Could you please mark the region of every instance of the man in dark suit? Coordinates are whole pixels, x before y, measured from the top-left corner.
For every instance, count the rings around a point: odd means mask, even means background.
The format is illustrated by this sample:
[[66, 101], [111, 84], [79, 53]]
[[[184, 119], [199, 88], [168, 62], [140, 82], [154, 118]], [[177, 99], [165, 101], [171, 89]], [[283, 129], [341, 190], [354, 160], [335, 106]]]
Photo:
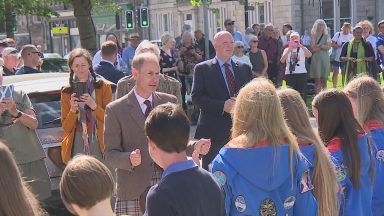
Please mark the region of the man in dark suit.
[[[160, 179], [163, 171], [150, 157], [147, 144], [147, 138], [144, 132], [144, 125], [146, 118], [154, 107], [168, 102], [177, 103], [176, 97], [165, 93], [155, 92], [159, 81], [160, 68], [158, 59], [155, 54], [147, 52], [135, 55], [132, 62], [132, 74], [136, 81], [134, 88], [126, 95], [108, 104], [105, 111], [104, 141], [105, 145], [105, 160], [116, 170], [117, 180], [117, 198], [115, 208], [115, 215], [124, 215], [141, 216], [145, 210], [145, 201], [147, 193], [150, 187], [156, 184]], [[190, 143], [190, 153], [197, 150], [197, 154], [206, 154], [209, 150], [210, 143], [207, 139], [194, 143]]]
[[229, 32], [221, 31], [214, 36], [214, 47], [216, 51], [216, 57], [196, 65], [195, 69], [194, 80], [192, 88], [192, 102], [201, 109], [196, 131], [195, 138], [210, 138], [212, 143], [210, 150], [207, 155], [203, 156], [203, 168], [208, 169], [208, 165], [215, 157], [221, 148], [229, 141], [230, 135], [230, 131], [232, 124], [231, 114], [233, 110], [237, 94], [241, 87], [248, 83], [252, 78], [251, 68], [247, 65], [239, 62], [235, 62], [231, 60], [234, 48], [233, 43], [233, 37]]
[[118, 49], [117, 48], [117, 44], [112, 41], [107, 41], [102, 44], [101, 51], [101, 53], [102, 59], [99, 64], [95, 69], [95, 73], [116, 84], [119, 80], [125, 76], [123, 72], [116, 69], [114, 63], [115, 61], [116, 63]]

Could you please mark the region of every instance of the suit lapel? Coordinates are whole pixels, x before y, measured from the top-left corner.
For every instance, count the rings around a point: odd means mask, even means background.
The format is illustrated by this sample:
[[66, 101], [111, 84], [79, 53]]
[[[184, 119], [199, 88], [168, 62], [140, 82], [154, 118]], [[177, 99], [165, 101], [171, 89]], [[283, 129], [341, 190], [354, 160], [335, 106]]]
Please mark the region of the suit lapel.
[[152, 109], [161, 104], [161, 99], [159, 95], [155, 92], [153, 94], [152, 92], [152, 97], [153, 101], [152, 102], [153, 107]]
[[240, 85], [242, 84], [240, 76], [240, 71], [239, 64], [236, 62], [232, 60], [231, 59], [232, 63], [232, 67], [234, 72], [235, 84], [235, 93], [236, 95], [242, 86]]
[[227, 87], [226, 82], [224, 79], [224, 77], [221, 71], [220, 65], [218, 61], [217, 61], [215, 57], [212, 61], [212, 66], [214, 74], [215, 73], [214, 75], [215, 77], [219, 77], [218, 80], [219, 83], [227, 93], [229, 97], [229, 92]]
[[140, 127], [144, 127], [145, 121], [145, 116], [142, 111], [138, 101], [135, 95], [133, 90], [131, 90], [128, 94], [127, 100], [128, 108], [128, 112], [134, 120], [138, 125]]

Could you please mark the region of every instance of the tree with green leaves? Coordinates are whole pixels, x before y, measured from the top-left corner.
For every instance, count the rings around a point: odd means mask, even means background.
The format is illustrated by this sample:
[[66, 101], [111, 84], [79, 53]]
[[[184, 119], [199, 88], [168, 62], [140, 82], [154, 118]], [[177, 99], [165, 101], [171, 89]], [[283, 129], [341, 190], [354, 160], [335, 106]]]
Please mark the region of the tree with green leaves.
[[15, 17], [17, 15], [34, 15], [44, 17], [49, 17], [52, 15], [58, 15], [57, 12], [50, 8], [49, 5], [53, 0], [0, 0], [0, 22], [5, 23], [5, 28], [7, 37], [14, 38], [14, 27], [17, 25]]

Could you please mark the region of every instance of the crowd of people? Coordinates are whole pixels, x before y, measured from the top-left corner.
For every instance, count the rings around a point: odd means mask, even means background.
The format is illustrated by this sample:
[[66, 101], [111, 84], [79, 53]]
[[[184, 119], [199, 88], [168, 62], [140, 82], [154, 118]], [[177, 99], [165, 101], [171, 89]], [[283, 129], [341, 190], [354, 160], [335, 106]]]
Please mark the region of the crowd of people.
[[[310, 34], [301, 35], [288, 24], [283, 25], [283, 37], [271, 23], [262, 28], [256, 24], [246, 30], [246, 36], [234, 29], [234, 20], [228, 19], [224, 22], [226, 31], [219, 31], [208, 45], [210, 52], [205, 54], [204, 34], [198, 30], [193, 33], [186, 27], [181, 36], [175, 38], [167, 33], [161, 37], [162, 47], [142, 40], [138, 34], [130, 34], [128, 47], [121, 49], [117, 36], [111, 33], [94, 57], [85, 49], [77, 48], [71, 51], [68, 58], [69, 74], [68, 84], [61, 89], [61, 120], [64, 136], [61, 145], [62, 162], [66, 165], [60, 183], [61, 198], [67, 209], [74, 215], [210, 215], [313, 215], [378, 216], [384, 213], [383, 179], [384, 147], [384, 93], [377, 79], [384, 54], [384, 20], [378, 23], [380, 32], [377, 38], [373, 36], [373, 25], [368, 21], [362, 21], [352, 28], [348, 22], [331, 38], [324, 20], [316, 20]], [[44, 163], [44, 152], [36, 133], [38, 120], [27, 94], [15, 88], [11, 97], [0, 98], [0, 172], [10, 172], [0, 179], [0, 189], [10, 196], [0, 196], [0, 213], [7, 215], [44, 215], [39, 203], [50, 197], [49, 178]], [[25, 45], [19, 53], [14, 47], [6, 47], [2, 52], [4, 63], [0, 78], [0, 87], [4, 76], [33, 73], [38, 73], [42, 55], [35, 45]], [[312, 113], [319, 127], [312, 129], [306, 105], [308, 74], [314, 79], [317, 93], [312, 102]], [[190, 140], [190, 125], [194, 118], [188, 115], [187, 95], [199, 112], [194, 140]], [[325, 88], [332, 65], [333, 71], [333, 84], [336, 88], [339, 68], [345, 87], [341, 90]], [[13, 70], [21, 57], [23, 64], [17, 71]], [[113, 97], [112, 84], [118, 85]], [[281, 88], [283, 79], [289, 88]]]

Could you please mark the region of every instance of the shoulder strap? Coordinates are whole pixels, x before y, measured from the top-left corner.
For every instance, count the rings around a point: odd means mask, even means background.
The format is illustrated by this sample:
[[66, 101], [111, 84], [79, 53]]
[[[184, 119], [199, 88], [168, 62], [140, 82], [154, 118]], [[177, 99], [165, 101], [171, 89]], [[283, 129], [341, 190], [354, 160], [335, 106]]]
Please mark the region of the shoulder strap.
[[319, 44], [324, 35], [323, 33], [320, 38], [318, 40], [316, 44], [317, 46]]

